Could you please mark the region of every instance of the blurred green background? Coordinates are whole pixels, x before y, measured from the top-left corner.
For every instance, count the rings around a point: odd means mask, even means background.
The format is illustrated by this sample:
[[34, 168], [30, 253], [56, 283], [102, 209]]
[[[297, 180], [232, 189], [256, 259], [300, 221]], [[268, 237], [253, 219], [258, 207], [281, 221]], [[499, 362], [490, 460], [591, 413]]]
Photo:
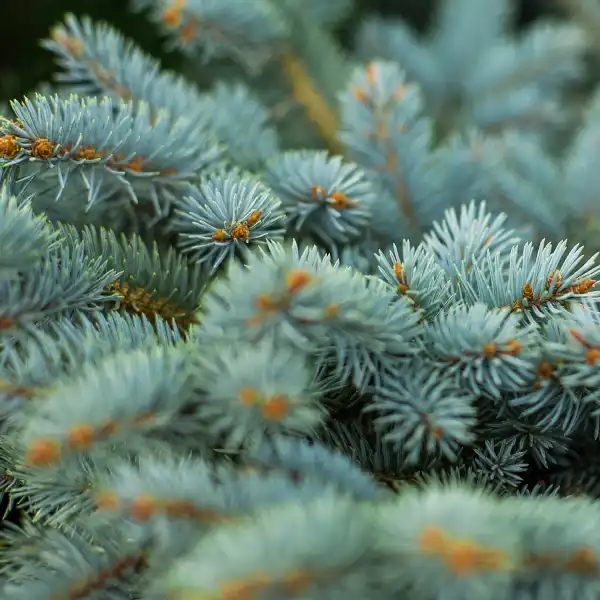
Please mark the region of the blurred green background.
[[[127, 36], [132, 38], [148, 52], [161, 59], [166, 67], [176, 69], [181, 58], [175, 53], [165, 54], [161, 49], [161, 42], [151, 24], [139, 16], [128, 11], [128, 0], [1, 0], [0, 14], [4, 25], [3, 50], [0, 54], [0, 101], [18, 97], [29, 92], [40, 82], [50, 80], [54, 69], [51, 56], [39, 46], [39, 40], [46, 36], [51, 26], [58, 22], [66, 12], [72, 12], [79, 16], [87, 14], [95, 18], [109, 21]], [[346, 45], [351, 39], [355, 24], [365, 12], [376, 12], [393, 15], [400, 15], [419, 28], [426, 26], [437, 0], [357, 0], [357, 10], [337, 33]], [[518, 21], [522, 26], [540, 15], [552, 12], [555, 0], [518, 0]]]

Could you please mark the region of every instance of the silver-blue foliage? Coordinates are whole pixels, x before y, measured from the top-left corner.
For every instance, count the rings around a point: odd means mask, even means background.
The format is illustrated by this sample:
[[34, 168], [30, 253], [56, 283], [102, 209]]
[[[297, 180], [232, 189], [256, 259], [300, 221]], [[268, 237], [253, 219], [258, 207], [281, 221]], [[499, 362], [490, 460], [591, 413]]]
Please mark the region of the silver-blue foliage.
[[0, 597], [36, 600], [237, 600], [242, 599], [581, 600], [600, 594], [600, 392], [600, 322], [597, 254], [600, 224], [597, 156], [600, 96], [594, 91], [584, 112], [571, 102], [574, 83], [581, 84], [590, 40], [578, 22], [539, 23], [514, 34], [512, 0], [441, 0], [431, 28], [421, 37], [400, 21], [369, 16], [359, 28], [356, 47], [342, 51], [331, 32], [353, 17], [352, 0], [133, 0], [133, 6], [160, 26], [168, 45], [182, 50], [197, 81], [170, 72], [110, 25], [68, 14], [43, 43], [61, 67], [54, 86], [0, 108], [0, 512]]

